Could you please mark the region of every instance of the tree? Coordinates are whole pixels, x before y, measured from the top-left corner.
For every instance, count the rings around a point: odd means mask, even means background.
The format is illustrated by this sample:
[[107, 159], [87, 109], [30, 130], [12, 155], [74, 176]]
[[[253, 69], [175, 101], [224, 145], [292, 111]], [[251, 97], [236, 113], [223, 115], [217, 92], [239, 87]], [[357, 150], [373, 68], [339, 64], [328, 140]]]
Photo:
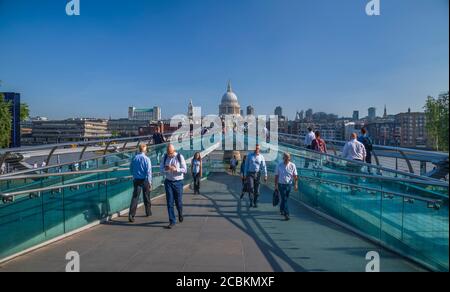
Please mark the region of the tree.
[[434, 148], [439, 151], [449, 151], [449, 144], [448, 140], [449, 136], [449, 96], [448, 92], [440, 95], [437, 99], [433, 97], [429, 96], [427, 99], [425, 106], [426, 122], [427, 133], [429, 138], [433, 141]]
[[20, 119], [22, 122], [28, 119], [30, 114], [30, 112], [28, 104], [24, 103], [21, 103], [20, 106]]
[[11, 108], [11, 103], [5, 101], [4, 96], [4, 95], [0, 93], [0, 148], [8, 148], [10, 144], [11, 140], [11, 133], [12, 127], [11, 123], [12, 119], [10, 108]]

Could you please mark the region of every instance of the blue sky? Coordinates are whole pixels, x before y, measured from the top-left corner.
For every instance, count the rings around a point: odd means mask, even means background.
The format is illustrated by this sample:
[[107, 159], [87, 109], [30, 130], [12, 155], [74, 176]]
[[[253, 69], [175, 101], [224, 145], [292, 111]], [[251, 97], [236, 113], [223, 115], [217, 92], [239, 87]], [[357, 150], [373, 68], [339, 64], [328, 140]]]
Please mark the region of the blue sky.
[[436, 95], [449, 89], [449, 0], [381, 0], [381, 17], [368, 17], [365, 13], [366, 0], [85, 0], [81, 0], [81, 17], [66, 17], [64, 0], [0, 0], [0, 78], [3, 82], [2, 91], [18, 91], [30, 106], [33, 114], [54, 118], [77, 117], [127, 117], [127, 106], [147, 107], [161, 105], [165, 118], [186, 111], [189, 97], [207, 113], [217, 113], [221, 97], [225, 91], [227, 80], [231, 79], [242, 106], [254, 105], [258, 113], [273, 113], [274, 106], [281, 105], [288, 116], [292, 119], [296, 110], [308, 108], [350, 116], [353, 110], [360, 110], [365, 115], [369, 106], [376, 106], [380, 114], [386, 103], [390, 113], [406, 111], [408, 107], [420, 111], [427, 95]]

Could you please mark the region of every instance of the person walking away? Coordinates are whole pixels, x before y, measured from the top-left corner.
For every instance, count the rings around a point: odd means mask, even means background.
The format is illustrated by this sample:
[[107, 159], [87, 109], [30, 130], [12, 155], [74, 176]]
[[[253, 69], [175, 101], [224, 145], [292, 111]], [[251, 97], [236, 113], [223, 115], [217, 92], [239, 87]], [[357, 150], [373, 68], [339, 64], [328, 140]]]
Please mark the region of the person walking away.
[[[373, 143], [372, 139], [370, 137], [366, 128], [362, 128], [361, 130], [361, 134], [358, 138], [358, 141], [364, 145], [366, 151], [366, 155], [365, 162], [368, 164], [372, 164], [372, 159]], [[371, 173], [371, 169], [368, 165], [368, 172]]]
[[202, 175], [202, 160], [200, 152], [196, 152], [194, 156], [191, 166], [191, 171], [194, 183], [194, 194], [200, 194], [200, 186]]
[[[327, 152], [327, 146], [325, 142], [321, 137], [321, 133], [318, 131], [316, 131], [315, 134], [315, 138], [312, 142], [311, 149], [319, 153], [326, 154]], [[326, 161], [326, 157], [320, 156], [318, 160], [318, 162], [321, 166], [324, 158]]]
[[[312, 127], [308, 127], [308, 133], [305, 137], [304, 142], [305, 147], [309, 150], [313, 150], [312, 145], [312, 143], [316, 138]], [[307, 168], [309, 168], [310, 160], [311, 159], [305, 158], [305, 163], [304, 167]], [[308, 156], [308, 153], [305, 154]]]
[[283, 157], [283, 161], [276, 167], [275, 174], [275, 190], [279, 192], [281, 200], [280, 205], [280, 212], [282, 216], [284, 216], [286, 221], [290, 220], [290, 216], [289, 212], [288, 201], [290, 194], [292, 191], [292, 186], [294, 186], [294, 190], [298, 192], [298, 175], [297, 168], [295, 164], [291, 162], [291, 157], [289, 153], [284, 153]]
[[177, 223], [175, 214], [174, 205], [175, 203], [178, 213], [178, 218], [180, 223], [184, 222], [183, 211], [183, 184], [184, 176], [187, 172], [187, 168], [185, 158], [181, 154], [176, 152], [175, 148], [171, 143], [167, 147], [167, 151], [162, 160], [160, 166], [161, 173], [165, 175], [165, 179], [164, 183], [166, 195], [167, 206], [169, 218], [169, 222], [168, 229], [172, 229]]
[[306, 148], [312, 150], [312, 143], [315, 138], [316, 140], [316, 137], [313, 131], [313, 129], [312, 127], [308, 127], [308, 134], [306, 135], [304, 140], [304, 144]]
[[238, 161], [236, 156], [233, 156], [233, 157], [230, 162], [230, 169], [232, 173], [232, 175], [236, 175], [238, 165]]
[[[366, 158], [366, 152], [365, 148], [363, 144], [357, 140], [357, 133], [352, 133], [350, 141], [346, 143], [343, 149], [342, 153], [342, 157], [350, 161], [347, 166], [350, 172], [361, 172], [361, 165], [357, 163], [352, 163], [351, 161], [360, 162], [364, 162]], [[351, 176], [351, 184], [357, 184], [357, 178]]]
[[320, 153], [327, 153], [327, 147], [325, 142], [321, 137], [321, 133], [318, 131], [316, 131], [315, 134], [315, 138], [312, 142], [311, 146], [312, 150], [313, 150]]
[[152, 215], [151, 206], [151, 199], [152, 177], [152, 167], [151, 160], [146, 156], [147, 150], [147, 145], [141, 144], [139, 147], [139, 154], [134, 157], [130, 165], [130, 171], [133, 177], [133, 183], [134, 189], [129, 212], [129, 222], [135, 222], [135, 217], [140, 195], [142, 191], [143, 197], [146, 216], [148, 217]]
[[[164, 136], [161, 132], [159, 128], [158, 127], [153, 135], [153, 141], [154, 145], [160, 145], [166, 143], [165, 137]], [[155, 147], [156, 157], [159, 164], [161, 156], [163, 153], [162, 147], [157, 147], [159, 146]]]
[[260, 152], [260, 146], [258, 143], [254, 152], [249, 154], [247, 157], [245, 165], [245, 170], [244, 175], [247, 180], [249, 191], [251, 193], [250, 206], [251, 207], [257, 208], [258, 200], [260, 193], [261, 175], [264, 175], [264, 181], [267, 182], [267, 169], [265, 160], [264, 156]]

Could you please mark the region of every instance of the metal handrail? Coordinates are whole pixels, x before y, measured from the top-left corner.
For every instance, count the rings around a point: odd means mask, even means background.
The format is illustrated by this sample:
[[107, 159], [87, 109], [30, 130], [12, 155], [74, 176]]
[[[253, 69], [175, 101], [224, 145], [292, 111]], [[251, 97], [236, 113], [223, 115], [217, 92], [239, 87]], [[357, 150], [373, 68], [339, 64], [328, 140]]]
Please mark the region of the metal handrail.
[[126, 177], [114, 178], [104, 179], [100, 180], [96, 180], [87, 182], [75, 183], [63, 185], [59, 185], [47, 187], [33, 189], [13, 192], [11, 193], [0, 193], [0, 198], [1, 196], [4, 200], [6, 198], [10, 198], [18, 196], [27, 194], [44, 192], [49, 191], [82, 186], [86, 185], [90, 185], [108, 182], [119, 180], [124, 180], [132, 178], [132, 176], [124, 176]]
[[[302, 178], [308, 180], [314, 180], [331, 183], [332, 184], [337, 184], [346, 186], [358, 189], [362, 189], [373, 192], [392, 195], [405, 198], [412, 199], [429, 203], [443, 203], [443, 200], [448, 200], [448, 198], [444, 197], [440, 199], [432, 199], [424, 197], [396, 192], [395, 191], [383, 190], [378, 189], [365, 186], [362, 186], [354, 184], [327, 179], [317, 177], [313, 177], [301, 175], [299, 175], [299, 178]], [[274, 174], [273, 172], [270, 173]]]
[[346, 186], [358, 189], [362, 189], [383, 194], [387, 194], [405, 198], [411, 199], [428, 203], [443, 203], [443, 201], [439, 199], [431, 199], [417, 196], [408, 194], [406, 194], [390, 191], [381, 190], [364, 186], [355, 185], [355, 184], [341, 182], [327, 179], [321, 179], [323, 178], [304, 176], [298, 176], [304, 179], [315, 180], [322, 182], [327, 182], [331, 184], [337, 184]]
[[[57, 164], [40, 168], [35, 169], [31, 169], [7, 174], [0, 176], [0, 178], [7, 177], [11, 177], [37, 171], [45, 171], [50, 169], [55, 168], [71, 165], [75, 163], [81, 163], [89, 161], [101, 159], [106, 158], [111, 156], [115, 156], [119, 154], [124, 154], [129, 153], [136, 152], [136, 149], [129, 149], [131, 150], [127, 150], [120, 152], [97, 156], [93, 158], [88, 158], [80, 160], [64, 163]], [[167, 143], [163, 144], [155, 145], [151, 145], [151, 149], [157, 146], [160, 147], [169, 144]]]
[[[144, 136], [140, 136], [123, 138], [119, 138], [103, 139], [97, 140], [67, 143], [52, 144], [48, 144], [36, 146], [29, 146], [18, 148], [8, 148], [0, 149], [0, 155], [8, 152], [11, 153], [17, 153], [33, 151], [40, 150], [53, 149], [54, 147], [61, 148], [68, 146], [74, 146], [80, 147], [78, 146], [94, 145], [102, 143], [106, 143], [136, 141], [148, 139], [152, 139], [153, 135], [148, 135]], [[172, 133], [170, 134], [162, 134], [166, 137], [171, 137]]]
[[[400, 178], [384, 177], [365, 174], [355, 173], [340, 172], [338, 171], [318, 169], [304, 168], [298, 168], [298, 170], [303, 171], [317, 172], [331, 174], [343, 175], [347, 176], [360, 178], [377, 179], [388, 181], [407, 183], [413, 183], [430, 186], [449, 188], [449, 184], [444, 182], [443, 181], [440, 185], [438, 182], [431, 182], [433, 183], [417, 180], [413, 180]], [[434, 195], [441, 196], [445, 198], [449, 198], [441, 194], [433, 192], [429, 190], [426, 190], [430, 192]]]
[[[0, 197], [4, 199], [13, 198], [17, 196], [26, 194], [37, 193], [47, 191], [56, 190], [69, 187], [75, 187], [83, 185], [88, 185], [115, 180], [119, 180], [133, 178], [133, 176], [123, 176], [125, 177], [114, 178], [94, 181], [88, 182], [60, 185], [53, 186], [36, 189], [26, 190], [9, 193], [0, 193]], [[118, 168], [113, 168], [104, 170], [100, 170], [72, 172], [67, 173], [55, 174], [55, 176], [62, 175], [85, 174], [89, 174], [93, 173], [93, 174], [102, 172], [103, 173], [118, 171], [124, 171], [129, 169], [123, 168], [116, 167]], [[203, 157], [207, 156], [214, 151], [220, 146], [220, 143], [216, 143], [207, 149], [201, 152], [201, 156]], [[164, 175], [161, 173], [154, 173], [152, 177], [160, 177]], [[188, 165], [192, 159], [192, 158], [185, 159]]]
[[[351, 160], [338, 156], [326, 153], [321, 153], [314, 151], [310, 149], [302, 148], [301, 151], [306, 151], [306, 152], [327, 157], [333, 158], [362, 166], [370, 167], [371, 169], [375, 169], [377, 170], [390, 172], [396, 174], [415, 178], [420, 180], [429, 181], [434, 181], [439, 182], [440, 180], [424, 176], [417, 175], [412, 173], [406, 172], [401, 171], [388, 168], [381, 166], [366, 163], [361, 161], [357, 161]], [[300, 147], [295, 145], [284, 142], [283, 142], [279, 144], [284, 145], [288, 147]], [[306, 157], [299, 155], [296, 156], [302, 157], [306, 159], [310, 159], [312, 158]]]
[[112, 167], [114, 168], [102, 169], [93, 170], [77, 171], [70, 172], [54, 173], [37, 174], [33, 175], [22, 175], [10, 177], [0, 177], [0, 181], [11, 181], [15, 180], [32, 179], [36, 179], [54, 177], [59, 177], [75, 175], [93, 174], [102, 173], [107, 173], [117, 171], [121, 171], [125, 170], [118, 167]]
[[[449, 153], [441, 152], [435, 152], [429, 151], [410, 148], [406, 148], [389, 146], [377, 145], [373, 145], [374, 149], [384, 150], [389, 151], [402, 151], [406, 152], [411, 153], [426, 155], [440, 157], [449, 157]], [[305, 138], [305, 136], [290, 134], [283, 133], [279, 133], [279, 136], [284, 136], [289, 137], [296, 138], [300, 141]], [[327, 142], [338, 143], [344, 144], [348, 141], [344, 141], [327, 139]]]

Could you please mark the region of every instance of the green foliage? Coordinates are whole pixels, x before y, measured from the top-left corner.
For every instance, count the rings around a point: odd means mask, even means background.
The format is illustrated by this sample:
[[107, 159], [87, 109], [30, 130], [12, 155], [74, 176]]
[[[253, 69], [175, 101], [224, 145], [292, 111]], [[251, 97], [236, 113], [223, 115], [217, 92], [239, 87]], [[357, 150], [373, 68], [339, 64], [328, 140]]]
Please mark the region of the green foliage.
[[428, 136], [433, 142], [434, 148], [439, 151], [449, 151], [449, 93], [441, 94], [437, 99], [430, 96], [428, 97], [425, 105], [426, 121], [427, 125], [426, 125]]
[[27, 120], [29, 118], [30, 112], [28, 104], [25, 103], [21, 103], [20, 108], [20, 120], [23, 121]]
[[8, 148], [10, 144], [11, 140], [11, 134], [12, 126], [11, 124], [12, 118], [10, 110], [11, 105], [10, 103], [5, 101], [4, 97], [1, 93], [0, 96], [0, 148]]

